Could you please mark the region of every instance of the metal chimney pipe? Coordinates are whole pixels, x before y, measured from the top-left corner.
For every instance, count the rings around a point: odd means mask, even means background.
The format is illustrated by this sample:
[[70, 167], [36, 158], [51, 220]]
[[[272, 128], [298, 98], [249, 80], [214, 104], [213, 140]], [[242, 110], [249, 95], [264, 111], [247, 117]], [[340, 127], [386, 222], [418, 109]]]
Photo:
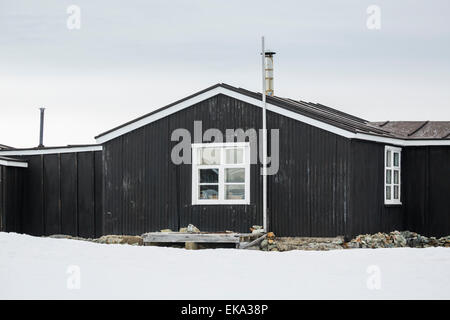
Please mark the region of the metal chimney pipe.
[[266, 93], [267, 96], [273, 96], [274, 94], [274, 85], [273, 64], [273, 57], [276, 53], [270, 50], [268, 50], [264, 52], [265, 55], [264, 70]]
[[40, 131], [39, 142], [39, 146], [37, 147], [44, 147], [43, 142], [44, 124], [44, 116], [45, 108], [39, 108], [40, 110]]

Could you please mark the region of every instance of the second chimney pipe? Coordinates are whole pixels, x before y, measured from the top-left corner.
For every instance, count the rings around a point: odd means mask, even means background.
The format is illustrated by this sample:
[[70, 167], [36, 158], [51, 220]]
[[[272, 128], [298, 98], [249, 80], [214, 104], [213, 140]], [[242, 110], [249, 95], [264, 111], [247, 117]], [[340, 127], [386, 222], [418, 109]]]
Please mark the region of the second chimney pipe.
[[39, 142], [39, 146], [37, 147], [44, 147], [43, 143], [44, 125], [44, 114], [45, 108], [39, 108], [40, 110], [40, 131]]

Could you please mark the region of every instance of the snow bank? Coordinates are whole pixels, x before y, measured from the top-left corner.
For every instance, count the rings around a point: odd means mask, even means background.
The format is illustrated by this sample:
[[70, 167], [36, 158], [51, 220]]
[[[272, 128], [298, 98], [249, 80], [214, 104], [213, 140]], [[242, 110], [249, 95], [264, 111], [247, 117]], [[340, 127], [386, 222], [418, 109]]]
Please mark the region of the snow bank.
[[436, 248], [416, 249], [408, 248], [386, 249], [362, 249], [327, 251], [306, 251], [268, 252], [227, 249], [189, 251], [182, 249], [120, 245], [106, 245], [74, 240], [42, 238], [10, 233], [0, 233], [0, 299], [117, 299], [263, 299], [450, 299], [450, 248]]

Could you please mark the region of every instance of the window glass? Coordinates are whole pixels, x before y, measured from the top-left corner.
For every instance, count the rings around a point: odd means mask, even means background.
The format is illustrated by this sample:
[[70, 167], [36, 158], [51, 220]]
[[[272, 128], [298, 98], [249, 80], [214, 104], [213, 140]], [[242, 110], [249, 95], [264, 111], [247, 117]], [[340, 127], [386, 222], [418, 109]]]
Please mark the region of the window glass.
[[397, 186], [394, 186], [394, 199], [398, 199], [397, 200], [399, 199], [399, 186], [395, 185]]
[[389, 149], [386, 153], [386, 167], [391, 167], [391, 152]]
[[394, 170], [394, 184], [399, 184], [399, 172], [398, 170]]
[[234, 148], [232, 149], [226, 149], [226, 164], [242, 164], [244, 161], [243, 156], [244, 158], [244, 152], [243, 148]]
[[393, 153], [394, 157], [394, 165], [395, 167], [399, 167], [399, 153], [397, 152], [395, 152]]
[[391, 200], [391, 186], [386, 186], [386, 198], [387, 200]]
[[220, 148], [201, 148], [199, 149], [198, 150], [198, 156], [199, 162], [197, 162], [201, 165], [216, 165], [220, 164]]
[[219, 170], [215, 168], [216, 169], [200, 169], [199, 172], [200, 179], [199, 180], [200, 183], [218, 183], [219, 175]]
[[200, 185], [199, 199], [218, 199], [218, 185]]
[[225, 198], [228, 199], [244, 199], [245, 197], [245, 186], [244, 184], [240, 184], [236, 185], [232, 184], [234, 185], [225, 185]]
[[226, 178], [225, 182], [230, 183], [241, 183], [245, 182], [245, 169], [243, 168], [226, 168], [225, 171], [225, 178]]
[[390, 170], [386, 170], [386, 184], [391, 184], [392, 178], [392, 171]]

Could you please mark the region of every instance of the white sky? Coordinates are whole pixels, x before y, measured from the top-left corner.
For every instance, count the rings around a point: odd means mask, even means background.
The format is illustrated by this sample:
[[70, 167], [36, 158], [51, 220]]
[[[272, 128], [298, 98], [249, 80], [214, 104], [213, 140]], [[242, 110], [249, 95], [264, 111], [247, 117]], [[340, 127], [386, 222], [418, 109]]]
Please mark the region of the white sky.
[[[0, 143], [20, 147], [32, 147], [38, 144], [39, 107], [46, 107], [45, 145], [94, 143], [94, 136], [113, 127], [216, 83], [223, 82], [257, 91], [261, 91], [260, 68], [260, 38], [264, 33], [268, 47], [275, 51], [275, 95], [321, 103], [370, 120], [450, 120], [450, 4], [449, 0], [415, 1], [410, 0], [382, 1], [344, 0], [340, 1], [220, 1], [208, 0], [186, 1], [114, 1], [62, 0], [44, 1], [0, 0]], [[81, 7], [81, 30], [70, 30], [66, 28], [67, 8], [71, 3]], [[375, 4], [381, 8], [381, 30], [370, 30], [366, 28], [367, 6]]]

